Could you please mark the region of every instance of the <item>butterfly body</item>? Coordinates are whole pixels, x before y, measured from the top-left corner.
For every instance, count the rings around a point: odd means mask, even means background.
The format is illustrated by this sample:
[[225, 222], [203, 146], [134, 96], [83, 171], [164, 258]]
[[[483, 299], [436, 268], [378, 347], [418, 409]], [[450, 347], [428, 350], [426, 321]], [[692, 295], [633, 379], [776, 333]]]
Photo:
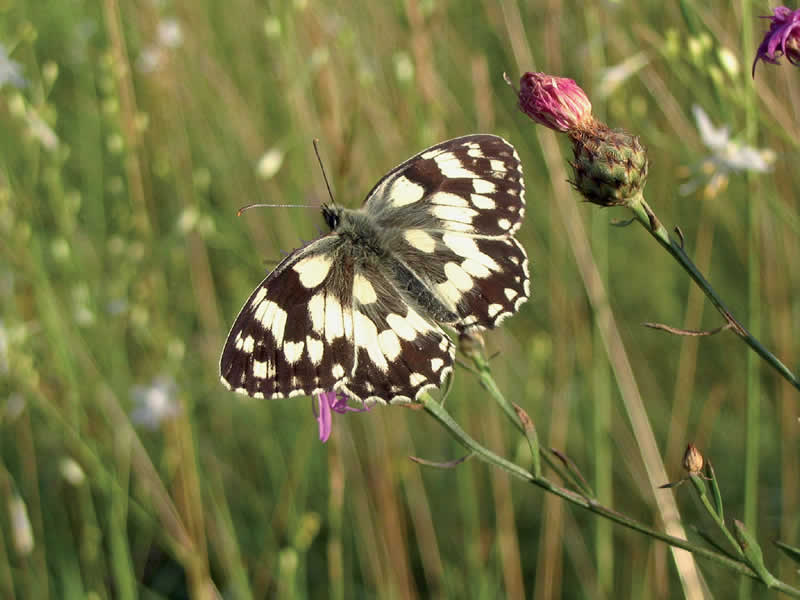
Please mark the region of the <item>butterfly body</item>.
[[492, 135], [473, 135], [444, 142], [414, 156], [381, 179], [358, 210], [326, 205], [321, 210], [331, 232], [288, 255], [252, 294], [232, 326], [220, 363], [221, 379], [228, 388], [256, 397], [275, 397], [311, 394], [336, 389], [364, 401], [412, 401], [428, 388], [440, 386], [452, 369], [455, 347], [440, 325], [462, 329], [492, 327], [517, 310], [530, 294], [526, 253], [513, 236], [524, 215], [524, 186], [518, 157], [510, 144]]

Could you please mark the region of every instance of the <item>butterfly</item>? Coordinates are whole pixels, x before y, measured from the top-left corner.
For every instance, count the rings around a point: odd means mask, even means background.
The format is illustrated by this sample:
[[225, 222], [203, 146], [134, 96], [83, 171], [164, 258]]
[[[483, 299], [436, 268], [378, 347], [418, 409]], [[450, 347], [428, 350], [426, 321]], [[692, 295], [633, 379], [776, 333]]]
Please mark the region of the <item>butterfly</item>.
[[311, 395], [334, 390], [367, 403], [411, 402], [430, 389], [441, 386], [452, 371], [455, 347], [443, 326], [459, 332], [476, 328], [492, 328], [517, 311], [530, 295], [528, 262], [524, 248], [515, 238], [525, 212], [525, 191], [520, 160], [513, 146], [498, 136], [478, 134], [448, 140], [420, 152], [387, 173], [369, 193], [360, 209], [349, 209], [334, 205], [322, 205], [322, 215], [331, 232], [290, 253], [250, 295], [231, 328], [220, 359], [221, 382], [229, 389], [258, 398]]

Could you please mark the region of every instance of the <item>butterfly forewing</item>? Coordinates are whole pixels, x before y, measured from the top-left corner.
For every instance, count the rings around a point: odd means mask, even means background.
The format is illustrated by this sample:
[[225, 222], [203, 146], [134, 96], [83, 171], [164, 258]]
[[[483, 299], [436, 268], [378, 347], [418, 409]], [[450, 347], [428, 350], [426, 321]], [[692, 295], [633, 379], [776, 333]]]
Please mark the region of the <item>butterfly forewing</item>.
[[326, 236], [289, 255], [259, 286], [244, 305], [230, 332], [221, 357], [220, 368], [223, 383], [236, 391], [256, 397], [278, 397], [317, 393], [331, 389], [351, 372], [354, 364], [354, 353], [352, 345], [353, 325], [351, 305], [353, 274], [352, 262], [334, 260], [337, 242], [330, 236]]
[[517, 311], [530, 294], [528, 264], [524, 249], [513, 236], [523, 220], [525, 198], [521, 167], [513, 146], [492, 135], [473, 135], [446, 141], [422, 152], [392, 170], [373, 188], [359, 212], [329, 207], [323, 212], [333, 232], [290, 254], [252, 294], [235, 321], [224, 348], [220, 365], [222, 380], [229, 388], [258, 398], [311, 394], [336, 389], [363, 401], [412, 401], [430, 387], [439, 387], [453, 368], [454, 345], [439, 325], [463, 328], [496, 326], [501, 320]]
[[521, 164], [514, 147], [500, 137], [480, 134], [453, 139], [427, 149], [395, 168], [380, 181], [366, 198], [365, 207], [383, 226], [445, 230], [480, 236], [511, 236], [519, 227], [524, 216], [525, 198]]
[[461, 328], [475, 326], [492, 328], [518, 310], [530, 294], [528, 263], [524, 248], [512, 237], [524, 217], [525, 197], [521, 165], [515, 149], [502, 138], [482, 134], [453, 139], [423, 151], [391, 171], [372, 191], [365, 202], [365, 207], [383, 227], [401, 230], [391, 249], [439, 296], [442, 302], [460, 318], [453, 324]]

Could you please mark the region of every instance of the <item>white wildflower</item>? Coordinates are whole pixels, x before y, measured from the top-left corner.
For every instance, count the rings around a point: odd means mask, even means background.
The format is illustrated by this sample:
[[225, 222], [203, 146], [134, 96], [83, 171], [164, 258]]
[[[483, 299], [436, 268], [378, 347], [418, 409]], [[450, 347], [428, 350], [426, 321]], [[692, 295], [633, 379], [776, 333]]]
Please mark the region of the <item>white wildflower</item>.
[[10, 59], [4, 45], [0, 44], [0, 87], [8, 83], [19, 88], [27, 86], [27, 82], [22, 75], [22, 68], [20, 63]]
[[273, 147], [265, 152], [260, 159], [257, 166], [257, 174], [263, 179], [271, 179], [280, 169], [284, 160], [284, 153], [279, 147]]
[[6, 400], [4, 412], [5, 417], [11, 422], [15, 421], [22, 413], [27, 405], [25, 399], [20, 393], [12, 393]]
[[137, 58], [136, 62], [136, 66], [139, 71], [143, 73], [148, 74], [153, 72], [160, 68], [165, 58], [163, 48], [156, 46], [150, 46], [143, 49]]
[[408, 54], [404, 52], [396, 52], [393, 57], [395, 76], [397, 80], [403, 83], [410, 82], [414, 76], [414, 64]]
[[194, 207], [191, 206], [184, 209], [179, 216], [177, 223], [177, 228], [180, 233], [185, 235], [195, 229], [200, 216], [198, 210]]
[[60, 460], [59, 469], [62, 476], [67, 482], [74, 486], [80, 486], [85, 480], [86, 476], [81, 466], [72, 457], [64, 457]]
[[8, 504], [9, 521], [13, 546], [19, 556], [27, 556], [33, 551], [34, 545], [34, 539], [32, 527], [28, 514], [27, 508], [22, 498], [15, 494], [9, 499]]
[[131, 420], [136, 424], [152, 430], [158, 429], [163, 421], [173, 418], [181, 413], [181, 407], [176, 398], [177, 386], [172, 378], [165, 376], [159, 376], [148, 386], [137, 385], [132, 388], [131, 394], [136, 405], [131, 414]]
[[59, 144], [58, 138], [54, 132], [46, 122], [32, 109], [27, 112], [26, 117], [28, 128], [28, 133], [35, 139], [40, 142], [43, 147], [49, 151], [53, 151], [57, 149]]
[[180, 22], [174, 18], [165, 18], [158, 23], [157, 30], [157, 38], [159, 43], [166, 48], [176, 48], [181, 46], [184, 38], [182, 28]]
[[694, 192], [705, 179], [705, 190], [709, 195], [713, 195], [726, 185], [729, 175], [736, 172], [751, 171], [764, 173], [770, 171], [776, 158], [775, 152], [769, 149], [761, 149], [750, 146], [731, 139], [729, 126], [715, 127], [706, 112], [695, 104], [692, 108], [700, 137], [712, 153], [703, 162], [699, 170], [705, 175], [692, 180], [679, 187], [681, 194], [685, 195]]

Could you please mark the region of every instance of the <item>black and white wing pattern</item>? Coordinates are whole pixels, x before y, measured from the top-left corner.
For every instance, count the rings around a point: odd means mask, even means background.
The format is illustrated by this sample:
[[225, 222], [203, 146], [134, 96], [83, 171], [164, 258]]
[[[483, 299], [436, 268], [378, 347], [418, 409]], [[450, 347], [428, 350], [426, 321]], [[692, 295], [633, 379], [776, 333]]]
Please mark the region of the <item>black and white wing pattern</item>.
[[365, 208], [382, 228], [399, 229], [401, 234], [392, 249], [459, 318], [454, 324], [459, 328], [477, 327], [492, 328], [517, 311], [530, 295], [528, 261], [524, 249], [513, 236], [520, 226], [525, 212], [525, 191], [520, 160], [513, 146], [498, 136], [479, 134], [453, 139], [427, 149], [392, 170], [375, 187], [365, 200]]
[[245, 304], [230, 331], [220, 362], [221, 380], [228, 388], [257, 398], [316, 394], [334, 389], [365, 402], [411, 402], [427, 389], [440, 386], [452, 370], [455, 346], [440, 325], [457, 328], [492, 327], [517, 310], [530, 294], [525, 250], [513, 237], [524, 215], [524, 187], [519, 160], [512, 146], [494, 135], [473, 135], [446, 141], [419, 154], [390, 171], [372, 190], [360, 210], [323, 206], [323, 214], [332, 232], [291, 253], [256, 289]]
[[435, 322], [404, 301], [403, 296], [378, 268], [360, 264], [350, 249], [333, 235], [328, 235], [293, 253], [278, 266], [253, 293], [236, 319], [223, 351], [220, 365], [222, 382], [232, 390], [258, 398], [310, 395], [334, 389], [364, 401], [411, 401], [422, 391], [440, 385], [451, 371], [455, 348], [450, 339]]

